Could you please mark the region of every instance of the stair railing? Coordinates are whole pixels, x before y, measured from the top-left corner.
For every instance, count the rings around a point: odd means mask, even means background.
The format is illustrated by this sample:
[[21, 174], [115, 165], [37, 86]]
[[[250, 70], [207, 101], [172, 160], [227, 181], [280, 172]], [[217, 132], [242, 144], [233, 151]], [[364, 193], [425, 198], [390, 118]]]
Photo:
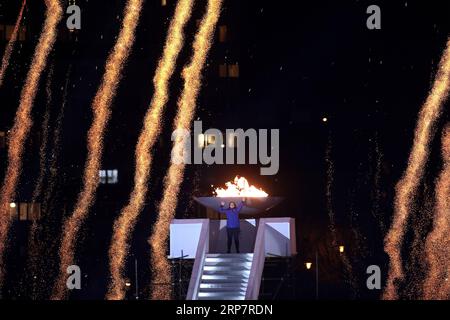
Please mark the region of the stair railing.
[[257, 232], [254, 249], [252, 263], [248, 283], [245, 300], [257, 300], [259, 296], [260, 285], [265, 262], [265, 257], [266, 253], [265, 246], [265, 237], [266, 219], [262, 218], [259, 220]]
[[196, 253], [195, 260], [193, 267], [186, 300], [197, 300], [199, 288], [201, 280], [206, 255], [209, 251], [209, 229], [210, 223], [209, 219], [203, 219], [202, 224], [199, 240]]

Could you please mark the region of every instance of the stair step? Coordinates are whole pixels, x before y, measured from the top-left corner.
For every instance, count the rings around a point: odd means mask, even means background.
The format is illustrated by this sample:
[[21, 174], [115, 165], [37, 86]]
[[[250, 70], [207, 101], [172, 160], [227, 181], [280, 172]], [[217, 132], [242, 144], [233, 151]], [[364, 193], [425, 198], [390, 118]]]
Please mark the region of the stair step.
[[203, 281], [205, 282], [201, 282], [201, 284], [204, 287], [208, 285], [229, 285], [231, 289], [232, 288], [239, 289], [245, 288], [246, 290], [248, 285], [246, 282], [233, 282], [215, 281]]
[[214, 258], [221, 257], [232, 257], [245, 258], [249, 258], [249, 257], [253, 258], [253, 253], [241, 253], [225, 254], [220, 253], [216, 254], [206, 254], [206, 257], [210, 257]]
[[209, 261], [205, 261], [204, 267], [205, 266], [215, 266], [222, 267], [220, 266], [228, 267], [230, 266], [238, 268], [246, 268], [250, 269], [252, 264], [252, 262], [250, 261], [243, 261], [235, 262], [231, 263], [226, 261], [213, 262]]
[[247, 272], [247, 274], [250, 270], [250, 267], [237, 266], [233, 265], [222, 265], [216, 266], [218, 265], [209, 266], [211, 265], [205, 265], [203, 269], [204, 271], [213, 272], [213, 271], [220, 272]]
[[224, 297], [219, 299], [219, 298], [202, 297], [198, 297], [197, 300], [204, 300], [202, 301], [211, 300], [211, 301], [218, 300], [235, 301], [237, 300], [242, 301], [240, 300], [245, 300], [245, 297], [235, 297], [231, 296], [233, 297]]
[[205, 289], [225, 289], [242, 290], [246, 290], [247, 286], [247, 283], [200, 283], [200, 290]]
[[210, 282], [206, 281], [208, 282], [201, 282], [199, 287], [199, 291], [201, 289], [215, 289], [219, 290], [224, 289], [236, 290], [237, 291], [242, 290], [246, 290], [248, 286], [248, 282]]
[[203, 275], [209, 275], [228, 276], [226, 275], [233, 276], [241, 276], [245, 278], [248, 278], [250, 273], [250, 271], [246, 270], [204, 270], [203, 273]]
[[[236, 289], [236, 290], [245, 288], [246, 289], [248, 285], [248, 281], [233, 281], [221, 279], [216, 279], [212, 280], [208, 279], [203, 279], [200, 283], [200, 285], [205, 285], [202, 287], [198, 287], [201, 288], [206, 288], [210, 285], [220, 285], [213, 288], [223, 288], [223, 287]], [[227, 285], [225, 286], [222, 285]]]
[[252, 262], [252, 258], [246, 258], [226, 257], [206, 257], [205, 259], [205, 263], [226, 263], [230, 264], [245, 263], [247, 262], [250, 263]]
[[248, 277], [241, 275], [236, 275], [218, 274], [203, 274], [202, 277], [202, 281], [205, 280], [215, 281], [228, 282], [248, 282]]
[[241, 295], [245, 295], [246, 291], [246, 289], [232, 288], [200, 288], [199, 292], [212, 293], [210, 292], [223, 293], [234, 294]]
[[241, 294], [235, 293], [237, 294], [230, 293], [226, 293], [206, 292], [199, 292], [198, 295], [198, 299], [201, 300], [244, 300], [245, 298], [245, 294]]

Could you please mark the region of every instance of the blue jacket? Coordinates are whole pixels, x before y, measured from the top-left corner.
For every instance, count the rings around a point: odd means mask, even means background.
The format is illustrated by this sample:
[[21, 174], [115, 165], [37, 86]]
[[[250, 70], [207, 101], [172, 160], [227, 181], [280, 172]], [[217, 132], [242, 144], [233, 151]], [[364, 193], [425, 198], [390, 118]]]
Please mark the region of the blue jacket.
[[220, 207], [220, 211], [221, 213], [225, 213], [227, 218], [227, 228], [238, 228], [240, 227], [239, 214], [244, 205], [244, 201], [242, 201], [237, 207], [233, 209], [229, 208]]

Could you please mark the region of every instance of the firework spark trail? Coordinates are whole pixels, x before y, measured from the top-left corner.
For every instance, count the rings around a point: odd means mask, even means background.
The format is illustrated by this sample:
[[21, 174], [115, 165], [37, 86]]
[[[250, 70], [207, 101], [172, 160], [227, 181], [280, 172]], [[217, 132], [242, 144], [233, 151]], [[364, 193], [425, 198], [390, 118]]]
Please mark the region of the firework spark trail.
[[336, 238], [335, 221], [335, 215], [333, 210], [332, 199], [332, 188], [334, 181], [334, 164], [331, 157], [332, 145], [331, 133], [330, 135], [327, 144], [325, 158], [326, 166], [326, 175], [327, 179], [326, 184], [326, 205], [329, 218], [330, 222], [329, 227], [334, 240]]
[[[361, 209], [356, 201], [356, 199], [360, 198], [361, 196], [358, 197], [360, 191], [364, 183], [364, 181], [368, 181], [368, 177], [370, 173], [363, 174], [363, 164], [361, 161], [358, 166], [357, 173], [356, 181], [349, 196], [350, 200], [349, 211], [350, 225], [354, 238], [354, 245], [357, 250], [358, 254], [358, 258], [363, 259], [367, 257], [369, 253], [360, 227], [359, 228], [358, 221], [359, 213]], [[369, 153], [369, 163], [371, 158]]]
[[[170, 299], [170, 291], [154, 284], [158, 283], [167, 284], [171, 282], [171, 276], [170, 267], [165, 254], [170, 222], [174, 215], [177, 203], [180, 187], [184, 174], [184, 164], [177, 164], [172, 162], [166, 175], [163, 197], [159, 207], [159, 215], [151, 236], [149, 242], [151, 246], [152, 268], [153, 276], [152, 274], [153, 287], [151, 295], [152, 299], [165, 300]], [[220, 15], [222, 0], [208, 0], [206, 13], [201, 22], [193, 44], [193, 55], [189, 64], [183, 71], [184, 87], [178, 102], [178, 112], [175, 119], [174, 125], [174, 129], [183, 129], [188, 130], [193, 119], [197, 98], [201, 85], [201, 73], [209, 51], [217, 22]], [[176, 140], [173, 146], [175, 154], [180, 154], [185, 145], [181, 140]]]
[[23, 0], [21, 8], [18, 16], [12, 33], [9, 41], [5, 49], [5, 50], [0, 68], [0, 86], [1, 88], [4, 78], [4, 76], [9, 65], [10, 60], [14, 47], [15, 44], [17, 40], [19, 32], [23, 14], [26, 4], [26, 0]]
[[39, 240], [38, 252], [35, 257], [47, 257], [44, 259], [37, 258], [35, 269], [36, 277], [32, 278], [33, 288], [31, 299], [36, 300], [43, 299], [48, 293], [48, 277], [53, 275], [58, 270], [53, 264], [49, 264], [48, 261], [53, 261], [57, 260], [55, 254], [58, 249], [58, 238], [53, 236], [54, 232], [52, 226], [57, 225], [59, 221], [53, 213], [55, 202], [50, 200], [54, 194], [58, 172], [59, 155], [61, 151], [61, 134], [63, 123], [65, 110], [67, 102], [67, 96], [72, 66], [69, 65], [65, 78], [65, 83], [61, 90], [63, 91], [61, 106], [56, 119], [56, 125], [53, 134], [53, 144], [50, 159], [48, 179], [41, 205], [41, 211], [43, 215], [36, 236]]
[[352, 243], [354, 244], [351, 246], [357, 250], [358, 254], [352, 257], [353, 262], [357, 265], [361, 265], [364, 260], [369, 254], [368, 249], [360, 229], [358, 226], [357, 216], [359, 216], [355, 207], [355, 199], [359, 185], [357, 184], [353, 189], [350, 196], [349, 213], [350, 223], [350, 227], [352, 231], [353, 237]]
[[169, 98], [169, 81], [175, 69], [177, 59], [184, 43], [184, 36], [183, 31], [185, 26], [191, 15], [194, 0], [180, 0], [177, 4], [174, 15], [169, 28], [162, 58], [159, 62], [153, 82], [154, 84], [155, 92], [149, 108], [145, 117], [143, 129], [139, 137], [135, 153], [136, 161], [134, 183], [134, 188], [130, 196], [129, 204], [123, 208], [121, 213], [114, 225], [114, 231], [109, 252], [111, 281], [108, 293], [106, 299], [119, 300], [125, 298], [125, 280], [123, 275], [125, 262], [129, 247], [128, 243], [136, 222], [138, 216], [142, 210], [148, 190], [148, 183], [151, 169], [152, 159], [151, 151], [161, 131], [161, 120], [165, 106]]
[[412, 239], [405, 262], [405, 284], [402, 288], [402, 295], [405, 299], [412, 300], [417, 300], [422, 296], [423, 290], [422, 282], [425, 277], [425, 271], [427, 268], [426, 262], [424, 258], [424, 240], [426, 237], [427, 230], [429, 229], [429, 222], [432, 218], [433, 206], [433, 199], [427, 182], [424, 185], [423, 195], [418, 202], [418, 206], [413, 212], [409, 224], [414, 227], [412, 231]]
[[[356, 266], [363, 265], [368, 255], [368, 249], [361, 232], [357, 225], [356, 219], [354, 218], [356, 214], [354, 202], [356, 191], [354, 190], [351, 196], [351, 201], [349, 210], [351, 227], [353, 236], [353, 243], [352, 247], [359, 253], [351, 256], [352, 261]], [[357, 298], [359, 294], [358, 280], [353, 272], [353, 268], [350, 262], [350, 257], [345, 253], [340, 253], [343, 264], [344, 264], [347, 283], [352, 287], [353, 291], [353, 298]]]
[[39, 175], [32, 194], [32, 203], [35, 203], [40, 196], [42, 192], [42, 186], [44, 181], [47, 168], [46, 164], [46, 160], [48, 140], [50, 114], [50, 110], [52, 101], [52, 89], [51, 89], [53, 73], [53, 65], [49, 72], [46, 85], [46, 97], [47, 99], [46, 104], [46, 108], [42, 124], [41, 133], [42, 131], [41, 143], [40, 148], [39, 171]]
[[88, 133], [87, 144], [88, 153], [83, 180], [83, 187], [79, 195], [73, 212], [71, 216], [65, 220], [63, 228], [61, 245], [59, 250], [60, 260], [60, 273], [53, 290], [52, 299], [59, 300], [65, 298], [67, 292], [65, 283], [66, 275], [66, 268], [74, 263], [75, 247], [78, 233], [88, 214], [91, 205], [94, 200], [96, 191], [99, 183], [98, 173], [100, 168], [103, 148], [103, 138], [108, 121], [110, 117], [110, 105], [114, 97], [120, 78], [123, 69], [134, 42], [134, 36], [140, 15], [143, 0], [128, 0], [125, 10], [121, 29], [116, 43], [108, 58], [105, 68], [105, 72], [99, 89], [92, 104], [93, 116], [93, 121]]
[[63, 123], [65, 110], [67, 103], [67, 97], [72, 66], [73, 65], [69, 65], [68, 69], [66, 74], [64, 87], [61, 88], [63, 91], [62, 101], [60, 110], [56, 119], [56, 125], [55, 129], [53, 133], [53, 145], [51, 153], [51, 157], [50, 161], [48, 183], [44, 193], [42, 205], [41, 209], [45, 214], [49, 214], [52, 211], [49, 206], [52, 195], [56, 184], [56, 180], [58, 175], [58, 161], [60, 152], [61, 144], [61, 134]]
[[423, 298], [428, 300], [433, 299], [440, 299], [445, 300], [450, 298], [450, 264], [450, 240], [449, 236], [450, 224], [450, 205], [449, 201], [450, 197], [450, 124], [447, 124], [444, 130], [442, 141], [442, 154], [444, 165], [436, 183], [436, 188], [435, 195], [436, 199], [433, 228], [426, 241], [426, 256], [429, 267], [428, 273], [425, 280], [423, 288], [424, 293]]
[[386, 228], [382, 211], [380, 207], [381, 199], [382, 198], [381, 193], [381, 181], [383, 158], [383, 153], [380, 146], [379, 137], [378, 133], [376, 133], [375, 138], [375, 154], [376, 160], [375, 169], [373, 181], [373, 194], [372, 192], [373, 203], [371, 212], [375, 220], [378, 222], [380, 230], [384, 236], [386, 233]]
[[57, 33], [56, 28], [62, 16], [62, 9], [58, 0], [46, 0], [47, 9], [46, 18], [42, 32], [34, 54], [32, 62], [23, 90], [22, 90], [20, 103], [16, 115], [15, 122], [10, 134], [8, 149], [8, 165], [1, 190], [0, 199], [0, 283], [2, 283], [3, 277], [3, 256], [6, 245], [8, 233], [11, 221], [9, 214], [9, 205], [14, 199], [19, 178], [22, 166], [22, 157], [24, 150], [24, 145], [32, 124], [31, 113], [39, 82], [42, 72], [46, 66], [47, 58], [51, 50], [56, 39]]
[[[337, 236], [335, 221], [335, 213], [333, 207], [333, 196], [332, 192], [334, 181], [334, 163], [332, 157], [332, 137], [330, 133], [328, 140], [325, 156], [325, 161], [327, 166], [326, 197], [326, 205], [330, 223], [329, 226], [332, 238], [332, 247], [337, 249], [338, 245]], [[346, 253], [339, 253], [346, 272], [347, 281], [353, 289], [353, 293], [355, 297], [358, 295], [358, 289], [354, 275], [352, 267]]]
[[[445, 277], [441, 283], [441, 287], [438, 291], [437, 299], [446, 300], [450, 299], [450, 239], [449, 235], [450, 225], [450, 219], [449, 215], [450, 209], [450, 201], [449, 203], [450, 195], [450, 125], [447, 123], [444, 134], [442, 150], [445, 165], [438, 179], [436, 186], [436, 208], [435, 210], [438, 217], [437, 219], [438, 225], [436, 229], [436, 232], [442, 231], [441, 244], [442, 255], [440, 258], [443, 263], [442, 269], [443, 267], [442, 273]], [[444, 217], [446, 218], [444, 223]]]
[[[46, 91], [46, 106], [41, 129], [42, 135], [41, 139], [39, 165], [39, 174], [32, 195], [31, 205], [35, 206], [39, 197], [42, 195], [42, 188], [47, 171], [47, 160], [48, 140], [49, 130], [50, 112], [52, 101], [52, 89], [51, 89], [53, 74], [53, 66], [52, 64], [47, 76]], [[34, 281], [37, 271], [38, 263], [39, 259], [38, 248], [39, 243], [38, 238], [38, 230], [39, 224], [37, 220], [41, 218], [35, 216], [33, 219], [29, 234], [28, 243], [28, 251], [29, 253], [27, 267], [29, 271], [27, 275], [31, 277], [30, 281], [33, 283], [33, 291], [32, 296], [36, 297], [35, 290]], [[32, 211], [35, 212], [36, 208]]]
[[417, 189], [424, 173], [425, 166], [428, 158], [430, 143], [433, 137], [433, 129], [442, 112], [444, 102], [448, 94], [450, 85], [450, 38], [448, 38], [446, 48], [443, 54], [435, 80], [431, 91], [420, 112], [414, 138], [413, 146], [409, 157], [407, 169], [396, 187], [396, 194], [394, 208], [394, 216], [392, 225], [385, 239], [385, 252], [389, 255], [390, 261], [390, 268], [386, 285], [383, 295], [383, 299], [390, 300], [398, 299], [398, 294], [396, 286], [397, 282], [404, 278], [401, 253], [401, 247], [405, 232], [405, 227], [412, 208]]

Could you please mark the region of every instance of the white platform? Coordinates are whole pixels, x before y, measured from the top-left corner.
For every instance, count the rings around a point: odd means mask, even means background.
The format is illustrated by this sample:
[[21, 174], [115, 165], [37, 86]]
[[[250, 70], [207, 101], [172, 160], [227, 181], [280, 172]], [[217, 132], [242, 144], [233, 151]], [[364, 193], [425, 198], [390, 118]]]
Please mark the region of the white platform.
[[186, 259], [195, 259], [187, 296], [187, 300], [253, 300], [258, 299], [262, 273], [266, 257], [276, 256], [281, 257], [296, 255], [295, 218], [263, 218], [258, 220], [252, 219], [241, 220], [240, 248], [241, 246], [241, 254], [226, 254], [226, 220], [197, 219], [173, 220], [170, 229], [170, 257], [177, 258], [182, 256]]

